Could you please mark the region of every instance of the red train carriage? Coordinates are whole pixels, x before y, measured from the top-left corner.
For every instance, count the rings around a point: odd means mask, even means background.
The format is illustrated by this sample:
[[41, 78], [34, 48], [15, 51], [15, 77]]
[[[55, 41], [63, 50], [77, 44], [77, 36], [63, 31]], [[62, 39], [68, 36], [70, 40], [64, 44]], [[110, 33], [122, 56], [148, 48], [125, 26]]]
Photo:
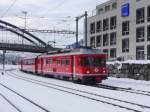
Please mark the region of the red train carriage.
[[[72, 62], [72, 56], [67, 55], [69, 56], [57, 55], [59, 54], [55, 55], [57, 54], [53, 55], [47, 55], [38, 57], [38, 59], [42, 59], [43, 60], [43, 64], [42, 67], [37, 68], [40, 69], [42, 70], [36, 70], [39, 71], [43, 70], [42, 71], [43, 73], [41, 74], [45, 74], [57, 77], [64, 78], [70, 78], [72, 75], [72, 65], [73, 67]], [[36, 72], [38, 73], [40, 72]]]
[[44, 61], [43, 63], [43, 58], [41, 56], [37, 56], [35, 59], [35, 73], [38, 74], [43, 75], [43, 67], [44, 69], [43, 65]]
[[102, 54], [97, 51], [98, 50], [84, 49], [76, 49], [76, 50], [65, 53], [57, 53], [45, 55], [37, 56], [35, 60], [35, 72], [38, 74], [44, 74], [56, 77], [63, 78], [72, 79], [76, 81], [80, 81], [84, 83], [98, 83], [107, 78], [106, 62], [106, 58], [107, 58], [106, 54]]
[[35, 58], [30, 58], [32, 59], [25, 59], [21, 60], [21, 70], [26, 72], [35, 73]]

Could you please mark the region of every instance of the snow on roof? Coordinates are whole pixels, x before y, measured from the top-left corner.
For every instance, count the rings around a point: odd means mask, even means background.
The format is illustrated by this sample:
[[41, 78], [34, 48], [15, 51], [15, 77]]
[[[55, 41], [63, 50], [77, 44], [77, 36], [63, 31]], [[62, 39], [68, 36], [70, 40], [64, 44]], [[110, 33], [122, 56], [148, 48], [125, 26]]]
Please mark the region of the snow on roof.
[[126, 60], [128, 61], [124, 61], [123, 63], [136, 64], [150, 64], [150, 60]]
[[109, 64], [115, 65], [113, 64], [117, 63], [121, 64], [123, 62], [117, 61], [110, 61], [112, 62], [108, 61], [106, 62], [109, 66]]
[[114, 65], [116, 63], [120, 64], [124, 63], [135, 64], [150, 64], [150, 60], [129, 60], [125, 61], [119, 61], [107, 62], [108, 66], [110, 64]]

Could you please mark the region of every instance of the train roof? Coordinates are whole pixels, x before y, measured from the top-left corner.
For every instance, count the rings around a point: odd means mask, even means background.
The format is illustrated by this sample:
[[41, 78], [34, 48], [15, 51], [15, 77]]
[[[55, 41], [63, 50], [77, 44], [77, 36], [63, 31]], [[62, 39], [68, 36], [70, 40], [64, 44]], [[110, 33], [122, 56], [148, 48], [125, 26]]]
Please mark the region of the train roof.
[[88, 54], [100, 54], [98, 55], [102, 54], [100, 55], [106, 55], [106, 54], [101, 52], [101, 50], [95, 49], [90, 49], [80, 48], [78, 49], [72, 49], [74, 50], [65, 49], [65, 50], [61, 52], [61, 51], [50, 53], [43, 55], [39, 56], [41, 57], [54, 56], [62, 56], [75, 55]]

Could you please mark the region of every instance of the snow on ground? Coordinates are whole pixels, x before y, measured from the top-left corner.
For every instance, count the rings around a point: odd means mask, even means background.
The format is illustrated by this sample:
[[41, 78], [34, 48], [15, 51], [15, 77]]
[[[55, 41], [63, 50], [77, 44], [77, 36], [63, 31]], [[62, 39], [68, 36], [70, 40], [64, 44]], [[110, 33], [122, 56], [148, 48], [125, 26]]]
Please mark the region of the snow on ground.
[[137, 80], [124, 78], [119, 78], [109, 77], [108, 79], [103, 81], [103, 84], [109, 85], [113, 86], [126, 88], [130, 88], [138, 90], [149, 91], [150, 93], [150, 81]]
[[[20, 108], [21, 111], [26, 112], [31, 112], [31, 108], [27, 108], [27, 107], [31, 107], [32, 105], [32, 112], [43, 112], [45, 111], [39, 110], [41, 111], [37, 111], [40, 109], [36, 107], [35, 106], [30, 104], [29, 102], [25, 100], [20, 97], [19, 97], [15, 94], [1, 86], [0, 87], [0, 92], [4, 94], [6, 96], [4, 97], [8, 97], [6, 98], [13, 102], [15, 101], [15, 105]], [[3, 108], [8, 106], [3, 106], [3, 104], [0, 105], [0, 111], [2, 106]], [[10, 111], [5, 111], [8, 112]], [[2, 112], [4, 112], [3, 110]]]
[[[13, 78], [6, 74], [2, 76], [0, 76], [0, 83], [4, 84], [20, 93], [21, 94], [25, 96], [48, 109], [52, 112], [103, 112], [131, 112], [131, 111], [117, 107], [102, 103], [94, 101], [77, 96], [52, 89], [51, 89], [26, 82], [25, 81]], [[74, 83], [65, 81], [47, 78], [40, 77], [23, 73], [18, 70], [12, 71], [18, 75], [35, 79], [40, 80], [45, 82], [49, 82], [55, 84], [62, 85], [68, 87], [90, 92], [98, 94], [115, 98], [145, 105], [150, 106], [150, 102], [149, 99], [150, 97], [146, 96], [128, 93], [120, 91], [107, 90], [105, 89], [97, 88], [83, 85], [75, 84]], [[145, 91], [149, 90], [150, 84], [150, 82], [143, 81], [139, 81], [127, 79], [118, 79], [110, 77], [109, 79], [103, 82], [103, 83], [126, 87], [134, 87], [134, 85], [136, 85], [136, 89], [141, 89], [141, 84], [146, 89]], [[38, 112], [36, 107], [20, 98], [19, 98], [14, 94], [0, 86], [0, 91], [4, 94], [24, 112]], [[0, 112], [3, 108], [3, 112], [12, 112], [6, 109], [12, 108], [9, 104], [0, 97]], [[10, 69], [16, 67], [10, 66], [6, 67]]]
[[[2, 83], [6, 85], [23, 95], [34, 101], [39, 104], [43, 106], [52, 112], [92, 112], [109, 112], [111, 109], [111, 112], [130, 112], [130, 111], [109, 105], [101, 103], [95, 102], [97, 101], [92, 101], [84, 98], [69, 94], [52, 89], [48, 89], [44, 87], [39, 86], [20, 80], [8, 77], [9, 76], [5, 75], [1, 77], [1, 79], [0, 83]], [[9, 99], [15, 103], [18, 107], [22, 109], [23, 112], [37, 112], [33, 107], [33, 105], [30, 105], [24, 102], [18, 98], [14, 95], [8, 91], [3, 90], [3, 87], [0, 87], [0, 91], [6, 94]], [[1, 108], [5, 105], [0, 105], [0, 111], [1, 109]]]
[[[19, 69], [20, 67], [20, 65], [5, 65], [5, 69], [8, 69], [6, 70], [11, 69]], [[3, 69], [3, 65], [0, 65], [0, 71], [4, 70]]]
[[16, 108], [15, 110], [8, 102], [3, 99], [4, 98], [0, 96], [0, 111], [3, 112], [16, 112]]
[[[149, 91], [150, 93], [150, 81], [139, 80], [131, 79], [123, 78], [119, 78], [109, 77], [107, 80], [103, 81], [103, 84], [114, 86], [126, 88], [130, 88], [140, 90]], [[120, 69], [123, 62], [124, 63], [134, 64], [132, 63], [137, 64], [150, 64], [150, 60], [128, 60], [126, 61], [119, 61], [107, 62], [108, 65], [111, 64], [113, 65], [117, 63], [121, 65], [117, 68]]]

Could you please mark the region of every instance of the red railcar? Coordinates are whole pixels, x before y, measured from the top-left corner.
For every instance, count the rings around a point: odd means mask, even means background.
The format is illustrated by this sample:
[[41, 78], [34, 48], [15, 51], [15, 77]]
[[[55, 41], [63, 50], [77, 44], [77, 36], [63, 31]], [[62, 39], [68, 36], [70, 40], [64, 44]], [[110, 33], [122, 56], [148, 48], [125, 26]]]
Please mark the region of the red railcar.
[[36, 71], [35, 66], [35, 61], [36, 63], [35, 58], [27, 58], [22, 60], [21, 61], [21, 70], [26, 72], [35, 73], [35, 69]]
[[[98, 50], [84, 49], [76, 49], [76, 50], [68, 52], [59, 53], [55, 53], [44, 55], [37, 56], [35, 59], [35, 64], [32, 68], [34, 69], [35, 73], [39, 74], [48, 75], [55, 77], [63, 78], [72, 79], [76, 81], [80, 81], [84, 83], [100, 83], [102, 80], [107, 78], [106, 62], [106, 58], [107, 58], [106, 54], [101, 54], [103, 53], [98, 52]], [[28, 69], [24, 70], [23, 66], [25, 65], [22, 65], [22, 70], [24, 71], [29, 71], [27, 70]]]

